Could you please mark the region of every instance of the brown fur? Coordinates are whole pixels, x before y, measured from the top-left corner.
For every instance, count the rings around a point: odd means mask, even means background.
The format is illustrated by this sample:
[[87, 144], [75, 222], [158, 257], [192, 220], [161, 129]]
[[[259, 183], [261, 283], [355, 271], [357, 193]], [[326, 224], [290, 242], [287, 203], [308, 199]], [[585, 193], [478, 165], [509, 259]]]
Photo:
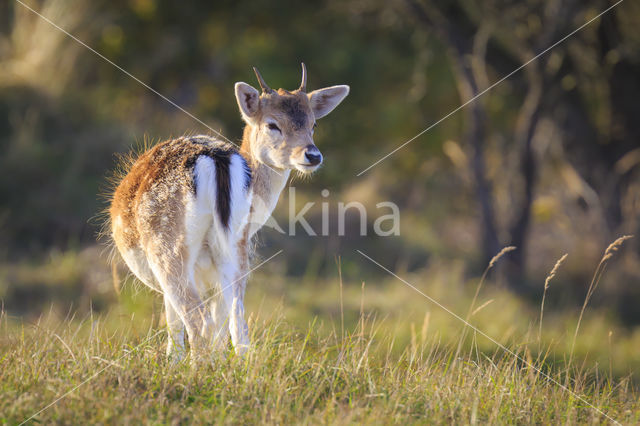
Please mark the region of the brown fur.
[[[307, 94], [298, 90], [291, 92], [284, 89], [267, 93], [262, 93], [259, 98], [260, 106], [258, 113], [253, 119], [257, 122], [262, 122], [267, 117], [276, 121], [283, 135], [283, 141], [277, 147], [277, 152], [284, 164], [293, 156], [301, 157], [301, 153], [309, 146], [313, 145], [312, 130], [315, 120]], [[243, 140], [240, 151], [251, 167], [255, 176], [261, 175], [267, 180], [263, 182], [265, 188], [270, 187], [270, 179], [272, 170], [257, 170], [265, 167], [256, 159], [259, 158], [258, 152], [261, 146], [252, 146], [252, 132], [256, 130], [250, 124], [244, 127]], [[256, 178], [253, 182], [259, 182], [260, 178]]]
[[289, 92], [283, 89], [279, 89], [278, 92], [279, 98], [275, 108], [288, 116], [288, 122], [290, 122], [294, 130], [299, 130], [305, 128], [309, 122], [313, 123], [313, 116], [308, 98], [305, 93], [299, 92]]
[[[170, 240], [180, 233], [184, 224], [184, 200], [189, 191], [196, 191], [193, 176], [193, 169], [196, 159], [202, 155], [209, 155], [212, 149], [208, 146], [183, 137], [160, 143], [142, 154], [134, 163], [115, 191], [110, 210], [110, 215], [113, 228], [113, 234], [116, 244], [124, 248], [141, 247], [145, 243], [140, 240], [142, 228], [152, 233], [169, 231], [170, 235], [162, 239]], [[236, 152], [231, 145], [221, 143], [222, 148], [230, 152]], [[116, 218], [120, 218], [122, 226], [116, 226]], [[172, 226], [165, 227], [168, 223]]]

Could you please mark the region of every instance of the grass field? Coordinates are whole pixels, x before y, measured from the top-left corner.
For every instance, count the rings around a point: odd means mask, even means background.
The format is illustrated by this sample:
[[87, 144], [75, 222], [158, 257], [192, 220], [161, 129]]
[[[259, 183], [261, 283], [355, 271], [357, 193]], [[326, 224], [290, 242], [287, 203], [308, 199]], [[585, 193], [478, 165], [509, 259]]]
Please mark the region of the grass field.
[[538, 335], [539, 310], [498, 287], [484, 285], [473, 310], [469, 308], [479, 280], [465, 284], [461, 272], [451, 267], [435, 267], [403, 277], [463, 318], [469, 312], [470, 322], [518, 355], [518, 360], [394, 278], [382, 278], [374, 284], [333, 277], [309, 277], [296, 281], [278, 279], [276, 263], [256, 273], [250, 282], [247, 305], [253, 348], [243, 360], [231, 352], [215, 355], [210, 366], [193, 369], [186, 363], [172, 365], [165, 360], [165, 335], [160, 298], [136, 285], [126, 284], [116, 303], [94, 312], [54, 305], [42, 316], [27, 320], [3, 312], [0, 325], [0, 422], [18, 424], [53, 403], [31, 420], [44, 423], [336, 423], [355, 422], [388, 423], [555, 423], [616, 422], [631, 424], [640, 422], [640, 407], [636, 385], [630, 373], [640, 369], [640, 332], [617, 325], [607, 313], [586, 308], [572, 358], [571, 351], [579, 310], [548, 311], [544, 316], [542, 334]]

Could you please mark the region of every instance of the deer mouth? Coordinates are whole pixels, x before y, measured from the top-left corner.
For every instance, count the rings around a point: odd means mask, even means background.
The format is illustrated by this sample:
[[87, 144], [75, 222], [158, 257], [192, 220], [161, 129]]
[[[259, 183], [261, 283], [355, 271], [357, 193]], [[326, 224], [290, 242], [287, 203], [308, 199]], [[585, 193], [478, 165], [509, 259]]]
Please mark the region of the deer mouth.
[[302, 163], [297, 163], [295, 166], [296, 169], [304, 173], [311, 173], [318, 169], [320, 167], [320, 163], [315, 165]]

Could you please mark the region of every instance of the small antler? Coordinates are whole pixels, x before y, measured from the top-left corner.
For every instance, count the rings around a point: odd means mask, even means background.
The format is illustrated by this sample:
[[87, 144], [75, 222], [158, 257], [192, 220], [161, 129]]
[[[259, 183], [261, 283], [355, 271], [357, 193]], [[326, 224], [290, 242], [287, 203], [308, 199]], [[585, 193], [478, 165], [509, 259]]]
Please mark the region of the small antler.
[[268, 94], [273, 92], [273, 91], [266, 83], [260, 73], [256, 67], [252, 67], [255, 73], [258, 80], [260, 86], [263, 92]]
[[301, 63], [302, 69], [302, 77], [301, 84], [298, 90], [302, 92], [306, 92], [307, 76], [306, 67], [304, 63]]

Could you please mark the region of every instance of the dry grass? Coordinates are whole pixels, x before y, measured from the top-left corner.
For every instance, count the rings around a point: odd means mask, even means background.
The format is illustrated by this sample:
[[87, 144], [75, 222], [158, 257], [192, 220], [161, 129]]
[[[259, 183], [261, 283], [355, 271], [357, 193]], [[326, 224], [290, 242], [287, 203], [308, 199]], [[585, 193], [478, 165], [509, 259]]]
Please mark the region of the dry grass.
[[[231, 351], [213, 356], [211, 365], [192, 370], [188, 363], [173, 365], [166, 363], [164, 352], [166, 335], [160, 319], [161, 301], [151, 293], [125, 284], [119, 303], [102, 312], [73, 313], [74, 310], [54, 308], [33, 321], [16, 319], [3, 311], [0, 317], [0, 422], [17, 425], [71, 390], [69, 394], [34, 417], [33, 421], [48, 423], [358, 423], [561, 423], [640, 422], [637, 390], [628, 373], [640, 370], [637, 354], [640, 333], [617, 326], [605, 312], [582, 309], [581, 332], [573, 346], [571, 337], [579, 317], [577, 310], [547, 311], [545, 326], [540, 331], [535, 307], [492, 285], [480, 292], [475, 280], [465, 283], [462, 272], [448, 265], [410, 274], [405, 277], [454, 312], [470, 312], [471, 323], [500, 342], [526, 362], [520, 361], [475, 332], [463, 340], [464, 325], [391, 278], [365, 284], [342, 272], [343, 258], [334, 277], [311, 276], [302, 281], [274, 280], [279, 266], [271, 264], [256, 273], [251, 282], [274, 283], [250, 288], [247, 304], [253, 347], [245, 360], [235, 357]], [[83, 274], [70, 257], [59, 278]], [[572, 350], [581, 363], [568, 364], [567, 359]], [[546, 287], [562, 263], [560, 259], [549, 275]], [[546, 375], [570, 390], [554, 384]], [[479, 307], [469, 310], [477, 300]]]
[[517, 249], [515, 246], [507, 246], [500, 250], [490, 261], [488, 265], [485, 269], [476, 288], [476, 290], [470, 305], [469, 306], [465, 320], [465, 327], [460, 337], [458, 347], [454, 358], [457, 359], [463, 344], [466, 338], [467, 326], [470, 319], [475, 313], [485, 307], [487, 304], [483, 304], [478, 310], [474, 310], [477, 299], [483, 284], [485, 281], [489, 272], [495, 265], [502, 256]]
[[564, 254], [556, 263], [547, 277], [546, 277], [544, 285], [542, 301], [541, 302], [540, 314], [539, 325], [538, 340], [540, 341], [542, 334], [542, 325], [543, 319], [544, 307], [547, 291], [549, 287], [551, 281], [555, 276], [559, 268], [567, 257], [569, 254]]
[[573, 358], [574, 351], [577, 338], [580, 327], [585, 310], [603, 275], [607, 264], [614, 254], [624, 242], [633, 236], [626, 235], [619, 238], [609, 245], [598, 265], [589, 286], [578, 320], [574, 334], [569, 359], [569, 366], [571, 366], [571, 362]]
[[[214, 358], [211, 367], [193, 371], [187, 364], [174, 366], [166, 363], [164, 357], [164, 332], [155, 330], [148, 319], [131, 322], [127, 331], [115, 331], [103, 320], [90, 319], [55, 324], [44, 321], [9, 332], [7, 317], [3, 318], [3, 367], [0, 376], [3, 388], [0, 410], [3, 423], [20, 423], [76, 385], [82, 386], [34, 418], [38, 421], [49, 423], [176, 423], [270, 423], [419, 422], [428, 419], [433, 422], [552, 423], [602, 422], [606, 419], [568, 393], [501, 352], [482, 354], [473, 351], [459, 363], [452, 363], [453, 349], [435, 337], [425, 339], [426, 331], [396, 354], [393, 334], [383, 333], [384, 325], [370, 316], [363, 316], [359, 325], [352, 330], [328, 331], [313, 322], [301, 333], [285, 321], [280, 311], [267, 318], [252, 319], [254, 348], [244, 360], [229, 353]], [[618, 421], [632, 424], [640, 419], [640, 413], [628, 381], [614, 383], [583, 371], [575, 375], [570, 389]], [[519, 354], [528, 356], [527, 347], [521, 347]], [[100, 373], [83, 385], [96, 372]]]

